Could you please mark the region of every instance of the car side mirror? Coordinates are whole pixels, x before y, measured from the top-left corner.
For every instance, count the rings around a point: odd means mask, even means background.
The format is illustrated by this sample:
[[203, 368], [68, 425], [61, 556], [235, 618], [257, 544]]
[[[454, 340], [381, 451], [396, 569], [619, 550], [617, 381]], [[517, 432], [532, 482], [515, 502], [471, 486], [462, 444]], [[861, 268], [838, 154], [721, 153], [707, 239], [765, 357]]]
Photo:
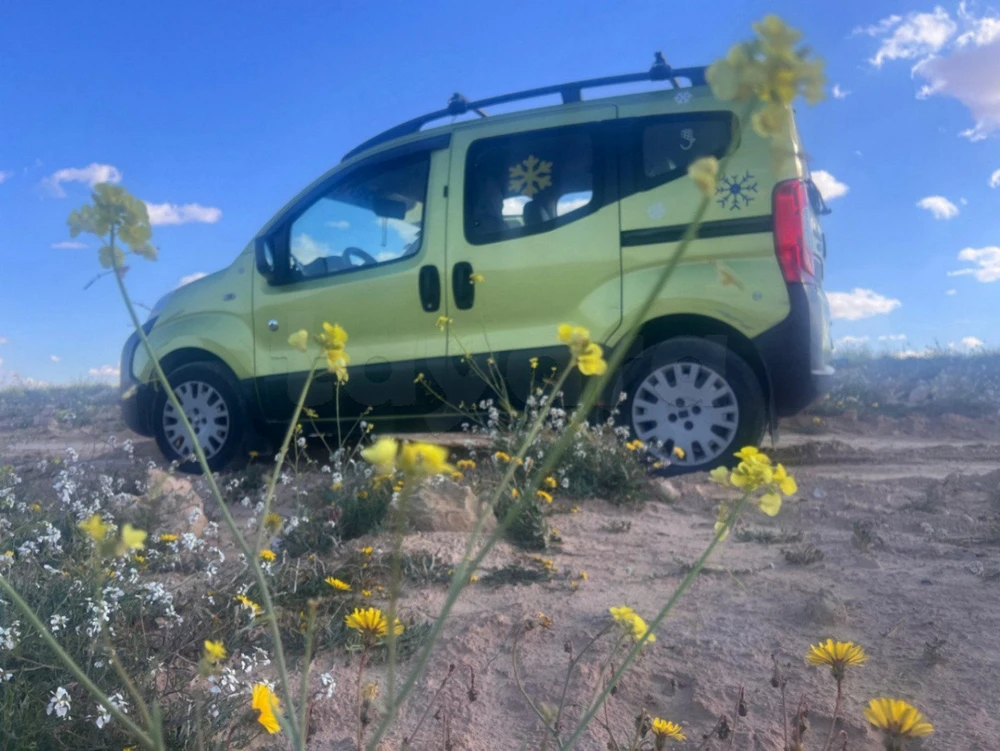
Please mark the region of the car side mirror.
[[287, 234], [287, 227], [280, 226], [266, 235], [258, 236], [255, 241], [255, 259], [258, 272], [272, 285], [278, 285], [288, 282], [291, 268], [288, 251]]

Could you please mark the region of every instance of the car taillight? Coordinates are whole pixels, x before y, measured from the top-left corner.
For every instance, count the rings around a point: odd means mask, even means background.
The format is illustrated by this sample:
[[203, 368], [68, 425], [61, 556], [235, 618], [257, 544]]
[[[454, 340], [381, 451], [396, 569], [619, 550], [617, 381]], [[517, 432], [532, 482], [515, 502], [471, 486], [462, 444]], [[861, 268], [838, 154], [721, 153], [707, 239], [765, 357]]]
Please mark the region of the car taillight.
[[815, 273], [812, 250], [808, 247], [806, 237], [807, 219], [806, 212], [810, 211], [808, 191], [805, 181], [798, 179], [794, 179], [777, 184], [773, 193], [773, 215], [775, 250], [785, 281], [790, 283], [811, 280]]

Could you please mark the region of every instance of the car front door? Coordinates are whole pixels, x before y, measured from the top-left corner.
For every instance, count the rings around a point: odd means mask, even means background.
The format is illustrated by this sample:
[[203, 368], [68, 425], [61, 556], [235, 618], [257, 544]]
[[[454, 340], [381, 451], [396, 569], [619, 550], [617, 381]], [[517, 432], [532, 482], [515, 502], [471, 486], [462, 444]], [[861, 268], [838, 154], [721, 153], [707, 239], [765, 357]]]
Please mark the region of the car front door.
[[[617, 200], [617, 149], [614, 142], [615, 105], [579, 105], [570, 110], [561, 107], [557, 123], [552, 116], [510, 119], [494, 124], [480, 122], [453, 133], [447, 247], [449, 315], [452, 319], [449, 358], [456, 361], [466, 353], [491, 358], [502, 373], [515, 403], [522, 401], [536, 372], [530, 367], [531, 358], [541, 355], [543, 370], [565, 358], [566, 348], [557, 342], [557, 326], [564, 322], [587, 327], [596, 341], [604, 341], [621, 323], [619, 218]], [[476, 397], [475, 383], [467, 381], [466, 403]]]
[[389, 415], [412, 418], [434, 408], [414, 380], [427, 361], [445, 356], [446, 335], [434, 325], [446, 305], [441, 292], [444, 264], [445, 217], [441, 187], [447, 175], [449, 156], [447, 148], [384, 157], [347, 169], [307, 193], [261, 242], [285, 250], [275, 256], [290, 267], [270, 281], [258, 272], [254, 292], [254, 321], [258, 394], [266, 420], [286, 420], [304, 384], [306, 373], [320, 349], [314, 342], [305, 354], [288, 344], [289, 335], [304, 328], [311, 335], [321, 331], [324, 322], [340, 324], [348, 334], [349, 380], [338, 389], [334, 376], [324, 371], [315, 381], [305, 402], [325, 420], [334, 419], [339, 410], [341, 417]]

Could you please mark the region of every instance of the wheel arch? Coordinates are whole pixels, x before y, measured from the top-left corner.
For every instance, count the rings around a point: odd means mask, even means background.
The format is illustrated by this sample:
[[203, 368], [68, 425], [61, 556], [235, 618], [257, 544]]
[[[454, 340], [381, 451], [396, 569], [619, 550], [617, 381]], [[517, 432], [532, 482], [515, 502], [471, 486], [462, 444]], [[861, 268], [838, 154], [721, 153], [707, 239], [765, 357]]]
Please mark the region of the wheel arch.
[[160, 363], [162, 370], [168, 377], [175, 370], [182, 366], [197, 363], [210, 363], [222, 365], [237, 384], [239, 380], [230, 366], [220, 357], [206, 350], [194, 347], [184, 347], [168, 353], [161, 358]]
[[753, 371], [763, 392], [770, 416], [774, 415], [770, 375], [759, 352], [751, 339], [734, 327], [722, 321], [706, 316], [691, 314], [672, 314], [652, 319], [644, 323], [631, 347], [631, 356], [637, 355], [644, 350], [670, 339], [680, 336], [691, 336], [711, 340], [725, 347], [741, 357]]

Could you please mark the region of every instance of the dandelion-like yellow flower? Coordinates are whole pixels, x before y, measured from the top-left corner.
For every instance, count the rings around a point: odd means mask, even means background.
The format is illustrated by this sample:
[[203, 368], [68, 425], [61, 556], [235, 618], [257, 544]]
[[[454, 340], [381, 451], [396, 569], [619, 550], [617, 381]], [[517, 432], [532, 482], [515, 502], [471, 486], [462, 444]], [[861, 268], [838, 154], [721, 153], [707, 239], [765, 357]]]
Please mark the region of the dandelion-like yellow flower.
[[381, 475], [390, 475], [394, 472], [396, 459], [400, 443], [394, 439], [386, 437], [378, 440], [370, 446], [362, 450], [361, 454], [364, 459], [375, 466], [377, 472]]
[[726, 487], [736, 487], [747, 493], [762, 491], [758, 501], [758, 506], [763, 513], [773, 517], [779, 512], [782, 501], [781, 495], [791, 496], [798, 490], [796, 481], [787, 472], [782, 464], [772, 465], [769, 457], [754, 446], [746, 446], [734, 454], [740, 461], [736, 468], [731, 472], [724, 467], [715, 468], [710, 473], [711, 480]]
[[178, 535], [170, 533], [163, 533], [165, 534], [160, 534], [158, 538], [159, 542], [169, 543], [177, 541], [179, 539]]
[[272, 562], [276, 560], [276, 554], [269, 549], [264, 549], [259, 552], [259, 556], [262, 561], [268, 562]]
[[584, 351], [577, 357], [577, 365], [581, 373], [585, 375], [601, 375], [607, 370], [607, 364], [603, 357], [603, 351], [600, 345], [595, 343], [590, 343]]
[[279, 514], [271, 512], [267, 514], [264, 519], [264, 526], [267, 531], [272, 533], [276, 532], [281, 528], [283, 520]]
[[120, 545], [119, 546], [119, 554], [132, 550], [138, 550], [145, 548], [145, 541], [147, 537], [147, 532], [133, 527], [130, 523], [126, 523], [122, 528]]
[[558, 484], [556, 478], [552, 476], [549, 476], [544, 479], [543, 484], [547, 489], [553, 490], [557, 488]]
[[629, 441], [625, 444], [626, 449], [632, 452], [639, 451], [645, 448], [644, 442], [638, 439], [633, 440]]
[[87, 535], [97, 542], [101, 542], [106, 539], [112, 527], [105, 523], [99, 515], [94, 514], [85, 521], [78, 525]]
[[240, 602], [243, 606], [251, 611], [255, 617], [259, 615], [263, 612], [261, 606], [244, 595], [237, 595], [233, 600]]
[[367, 556], [371, 556], [373, 553], [373, 547], [369, 546], [368, 546], [366, 547], [365, 547], [360, 550], [361, 554]]
[[439, 474], [449, 474], [454, 472], [456, 468], [447, 462], [449, 452], [446, 448], [429, 443], [419, 442], [405, 443], [400, 451], [398, 463], [400, 469], [406, 474], [416, 476], [425, 476]]
[[258, 712], [257, 720], [270, 735], [280, 732], [280, 725], [276, 715], [280, 712], [280, 700], [266, 684], [258, 683], [253, 686], [252, 695], [252, 708]]
[[669, 739], [681, 742], [685, 741], [686, 737], [681, 731], [681, 725], [657, 717], [652, 720], [651, 730], [657, 738]]
[[689, 177], [699, 189], [706, 199], [711, 199], [715, 195], [717, 187], [717, 179], [719, 167], [718, 160], [714, 157], [701, 157], [689, 165], [687, 172]]
[[869, 659], [863, 647], [852, 642], [836, 642], [832, 639], [828, 639], [816, 645], [811, 645], [809, 651], [805, 657], [808, 664], [816, 666], [827, 665], [831, 667], [836, 680], [841, 681], [844, 677], [846, 667], [860, 665]]
[[303, 353], [307, 351], [309, 336], [307, 330], [302, 329], [292, 334], [288, 337], [288, 344], [295, 349]]
[[902, 749], [901, 743], [904, 739], [927, 736], [934, 732], [933, 725], [927, 721], [919, 710], [903, 700], [885, 698], [871, 699], [868, 706], [864, 711], [864, 715], [873, 726], [883, 731], [887, 742], [886, 749]]
[[324, 581], [330, 586], [337, 590], [342, 591], [350, 591], [351, 587], [348, 583], [334, 577], [327, 577]]
[[505, 463], [509, 463], [511, 460], [511, 456], [503, 451], [498, 451], [494, 453], [494, 457], [497, 461]]
[[462, 471], [475, 470], [477, 465], [475, 461], [467, 459], [461, 459], [456, 464], [457, 468]]
[[[386, 636], [388, 632], [388, 623], [386, 618], [378, 608], [359, 609], [355, 608], [353, 613], [344, 617], [347, 627], [357, 631], [367, 638], [376, 638]], [[393, 629], [395, 635], [401, 635], [404, 629], [403, 624], [397, 619]]]
[[543, 490], [537, 490], [536, 493], [539, 499], [543, 501], [548, 504], [551, 504], [553, 501], [553, 496], [547, 492]]
[[203, 655], [205, 660], [211, 664], [215, 664], [227, 658], [227, 651], [224, 645], [221, 641], [214, 641], [206, 640], [204, 643], [204, 650]]

